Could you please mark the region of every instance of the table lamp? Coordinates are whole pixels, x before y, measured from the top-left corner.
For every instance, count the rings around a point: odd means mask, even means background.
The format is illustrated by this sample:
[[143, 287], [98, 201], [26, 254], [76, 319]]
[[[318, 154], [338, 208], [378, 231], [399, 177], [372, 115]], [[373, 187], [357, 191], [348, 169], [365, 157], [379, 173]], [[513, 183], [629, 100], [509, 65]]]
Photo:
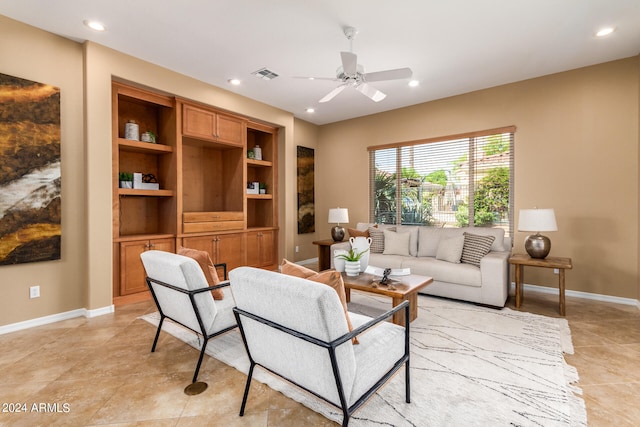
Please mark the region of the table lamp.
[[519, 215], [518, 231], [524, 231], [535, 232], [536, 234], [527, 236], [525, 240], [525, 249], [531, 258], [543, 259], [549, 254], [551, 247], [551, 243], [549, 238], [540, 234], [540, 232], [557, 231], [557, 226], [554, 211], [554, 209], [524, 209], [520, 210]]
[[344, 227], [340, 227], [340, 223], [349, 223], [348, 208], [337, 208], [332, 208], [329, 210], [328, 223], [333, 224], [338, 224], [331, 229], [331, 236], [335, 242], [339, 242], [343, 240], [345, 235]]

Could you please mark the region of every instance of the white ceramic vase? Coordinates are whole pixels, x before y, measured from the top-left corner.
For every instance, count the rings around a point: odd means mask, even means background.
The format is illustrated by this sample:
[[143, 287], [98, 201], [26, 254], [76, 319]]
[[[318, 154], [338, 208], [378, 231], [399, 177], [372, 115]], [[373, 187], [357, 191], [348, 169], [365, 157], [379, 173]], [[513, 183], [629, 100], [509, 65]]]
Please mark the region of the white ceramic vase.
[[348, 251], [340, 249], [338, 249], [334, 251], [334, 267], [337, 272], [341, 273], [345, 271], [345, 260], [339, 256], [348, 254]]
[[360, 261], [345, 261], [345, 271], [348, 277], [349, 276], [358, 276], [360, 272]]
[[357, 237], [351, 237], [349, 240], [351, 244], [352, 249], [358, 253], [365, 251], [360, 259], [360, 271], [364, 272], [369, 264], [369, 256], [370, 252], [371, 238], [366, 238], [362, 236]]

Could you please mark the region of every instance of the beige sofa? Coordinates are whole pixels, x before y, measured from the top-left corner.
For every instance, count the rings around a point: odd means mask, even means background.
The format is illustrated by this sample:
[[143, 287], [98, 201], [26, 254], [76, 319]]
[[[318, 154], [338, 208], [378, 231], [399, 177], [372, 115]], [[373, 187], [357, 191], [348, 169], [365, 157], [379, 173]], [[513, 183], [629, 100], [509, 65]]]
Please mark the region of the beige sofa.
[[[371, 228], [373, 224], [357, 223], [357, 231], [369, 231], [372, 242], [368, 264], [379, 268], [409, 268], [412, 274], [429, 276], [434, 279], [433, 283], [422, 289], [420, 293], [467, 301], [497, 307], [503, 307], [508, 296], [509, 286], [509, 265], [508, 261], [511, 251], [511, 238], [505, 236], [504, 229], [479, 227], [471, 228], [442, 228], [418, 226], [401, 226], [379, 225], [377, 229]], [[350, 243], [347, 241], [331, 245], [332, 267], [334, 267], [334, 252], [339, 249], [346, 250], [350, 249]], [[487, 254], [480, 256], [485, 251], [473, 254], [473, 242], [481, 239]], [[490, 237], [479, 238], [475, 236], [494, 236], [493, 242]], [[380, 251], [381, 238], [384, 243]], [[463, 249], [466, 256], [462, 254]]]

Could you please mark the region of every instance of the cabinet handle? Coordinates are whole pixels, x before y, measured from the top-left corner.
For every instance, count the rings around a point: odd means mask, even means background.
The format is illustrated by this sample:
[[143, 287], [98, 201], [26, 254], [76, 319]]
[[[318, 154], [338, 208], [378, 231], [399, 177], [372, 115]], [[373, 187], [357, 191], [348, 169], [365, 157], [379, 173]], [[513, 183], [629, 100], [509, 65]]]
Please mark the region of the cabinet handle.
[[155, 244], [150, 244], [149, 247], [154, 248], [155, 246]]

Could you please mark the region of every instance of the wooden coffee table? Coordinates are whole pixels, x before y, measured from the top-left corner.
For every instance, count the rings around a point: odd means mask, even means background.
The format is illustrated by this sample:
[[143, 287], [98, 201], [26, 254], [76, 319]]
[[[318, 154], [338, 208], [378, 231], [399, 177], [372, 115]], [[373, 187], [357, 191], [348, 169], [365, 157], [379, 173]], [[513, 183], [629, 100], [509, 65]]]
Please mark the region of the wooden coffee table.
[[[410, 321], [416, 320], [418, 314], [417, 299], [418, 291], [433, 282], [432, 277], [416, 275], [394, 276], [392, 281], [387, 285], [382, 285], [378, 284], [374, 288], [374, 283], [379, 283], [380, 277], [365, 273], [361, 273], [357, 276], [347, 276], [345, 272], [341, 274], [344, 282], [347, 303], [350, 301], [350, 293], [351, 289], [367, 292], [379, 295], [388, 296], [392, 298], [392, 306], [395, 307], [404, 301], [409, 301]], [[404, 311], [399, 311], [393, 315], [393, 323], [400, 325], [404, 325]]]

